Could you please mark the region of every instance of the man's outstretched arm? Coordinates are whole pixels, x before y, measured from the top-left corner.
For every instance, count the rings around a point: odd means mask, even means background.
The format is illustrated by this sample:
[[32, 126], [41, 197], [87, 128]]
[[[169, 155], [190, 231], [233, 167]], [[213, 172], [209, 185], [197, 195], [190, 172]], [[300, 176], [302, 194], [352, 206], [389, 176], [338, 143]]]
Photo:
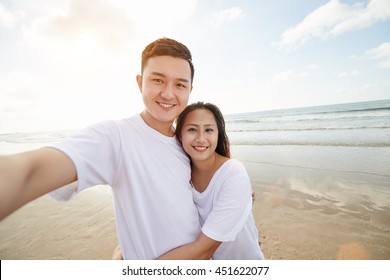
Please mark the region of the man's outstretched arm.
[[43, 195], [60, 187], [71, 183], [78, 179], [75, 166], [69, 157], [61, 151], [51, 148], [44, 148], [36, 150], [9, 156], [0, 156], [0, 220], [1, 220], [23, 205]]

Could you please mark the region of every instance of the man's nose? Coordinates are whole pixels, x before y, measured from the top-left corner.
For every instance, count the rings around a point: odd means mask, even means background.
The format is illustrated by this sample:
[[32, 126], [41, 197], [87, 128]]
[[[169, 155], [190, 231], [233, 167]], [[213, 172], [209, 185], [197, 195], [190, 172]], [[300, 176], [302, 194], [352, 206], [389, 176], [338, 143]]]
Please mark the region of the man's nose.
[[174, 85], [170, 84], [169, 82], [161, 91], [161, 96], [165, 98], [165, 99], [169, 99], [173, 98], [174, 94]]

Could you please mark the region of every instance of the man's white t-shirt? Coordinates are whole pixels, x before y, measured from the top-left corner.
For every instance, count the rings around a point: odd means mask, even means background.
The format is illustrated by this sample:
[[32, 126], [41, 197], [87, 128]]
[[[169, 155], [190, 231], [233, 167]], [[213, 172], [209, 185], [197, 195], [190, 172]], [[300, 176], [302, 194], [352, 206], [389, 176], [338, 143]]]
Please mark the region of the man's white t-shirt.
[[189, 183], [190, 177], [190, 170], [189, 159], [177, 142], [175, 137], [168, 137], [161, 134], [147, 125], [140, 116], [137, 115], [131, 118], [118, 121], [109, 121], [97, 124], [62, 142], [52, 146], [68, 155], [74, 163], [77, 170], [78, 182], [53, 191], [52, 196], [61, 200], [67, 200], [76, 193], [95, 185], [106, 184], [112, 187], [115, 204], [116, 223], [118, 238], [124, 259], [155, 259], [173, 248], [195, 241], [200, 233], [200, 226], [198, 212], [193, 200], [191, 187]]
[[258, 231], [252, 213], [252, 192], [250, 180], [245, 168], [240, 162], [234, 159], [230, 159], [223, 164], [216, 172], [213, 176], [206, 190], [200, 193], [193, 188], [194, 201], [198, 208], [203, 233], [207, 236], [215, 240], [223, 242], [214, 254], [213, 259], [230, 260], [234, 259], [241, 260], [265, 259], [258, 244]]

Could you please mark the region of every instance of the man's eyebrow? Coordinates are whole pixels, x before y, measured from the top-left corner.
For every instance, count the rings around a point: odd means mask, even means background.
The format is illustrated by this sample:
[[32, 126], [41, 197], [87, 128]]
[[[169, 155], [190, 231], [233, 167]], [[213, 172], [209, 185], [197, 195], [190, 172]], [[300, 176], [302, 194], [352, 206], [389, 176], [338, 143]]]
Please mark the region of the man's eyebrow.
[[189, 80], [187, 79], [181, 78], [176, 79], [179, 81], [185, 82], [183, 83], [188, 83], [189, 85]]
[[153, 71], [152, 73], [151, 71], [151, 75], [153, 75], [165, 77], [165, 75], [161, 73]]
[[[153, 71], [152, 73], [151, 71], [151, 75], [159, 76], [162, 77], [166, 77], [166, 75], [162, 74], [163, 73]], [[178, 78], [175, 80], [181, 81], [187, 83], [189, 83], [189, 80], [184, 78]]]

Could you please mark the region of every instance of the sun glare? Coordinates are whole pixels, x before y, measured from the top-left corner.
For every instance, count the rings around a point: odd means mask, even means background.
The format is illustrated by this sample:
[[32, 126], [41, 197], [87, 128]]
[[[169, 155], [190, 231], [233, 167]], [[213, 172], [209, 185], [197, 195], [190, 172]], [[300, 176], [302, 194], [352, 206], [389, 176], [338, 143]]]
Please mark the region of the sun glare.
[[81, 33], [78, 37], [78, 45], [80, 49], [85, 50], [90, 50], [96, 47], [96, 41], [95, 36], [91, 33], [85, 32], [87, 33]]

